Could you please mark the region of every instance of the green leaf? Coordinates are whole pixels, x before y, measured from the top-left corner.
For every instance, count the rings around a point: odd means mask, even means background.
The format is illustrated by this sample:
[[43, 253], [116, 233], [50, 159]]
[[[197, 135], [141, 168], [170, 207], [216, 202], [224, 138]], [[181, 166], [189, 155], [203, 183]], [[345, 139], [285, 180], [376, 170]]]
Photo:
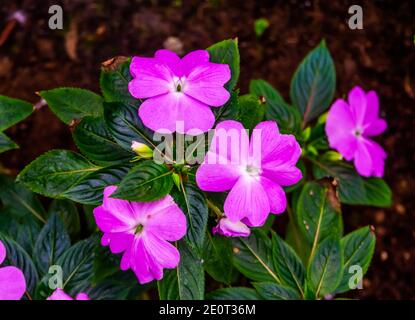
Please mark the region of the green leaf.
[[229, 82], [225, 86], [226, 90], [232, 91], [236, 85], [239, 77], [240, 69], [240, 59], [237, 39], [229, 39], [217, 43], [209, 47], [207, 50], [209, 53], [211, 62], [223, 64], [228, 64], [230, 68], [231, 72], [231, 78]]
[[304, 296], [305, 274], [305, 269], [300, 259], [292, 248], [282, 239], [275, 233], [272, 233], [272, 249], [274, 265], [280, 279], [283, 284], [296, 289], [302, 296]]
[[264, 119], [265, 109], [256, 96], [250, 94], [239, 97], [239, 112], [236, 120], [240, 120], [245, 128], [251, 130], [260, 122]]
[[164, 269], [164, 276], [162, 280], [158, 281], [158, 287], [160, 300], [203, 300], [205, 291], [204, 286], [205, 282], [202, 261], [198, 256], [183, 240], [177, 243], [181, 258], [179, 265], [176, 269]]
[[329, 186], [323, 186], [315, 182], [307, 182], [302, 190], [297, 203], [297, 209], [296, 214], [298, 227], [310, 245], [312, 246], [311, 251], [311, 256], [316, 248], [317, 244], [330, 235], [338, 235], [340, 238], [342, 231], [342, 222], [340, 210], [340, 206], [337, 200], [334, 190]]
[[148, 145], [149, 147], [156, 148], [152, 140], [154, 133], [143, 125], [139, 117], [137, 108], [129, 105], [117, 102], [118, 103], [104, 103], [104, 110], [105, 122], [112, 136], [118, 144], [126, 150], [131, 152], [131, 146], [133, 140]]
[[185, 239], [188, 245], [193, 249], [200, 253], [202, 252], [205, 238], [208, 216], [207, 202], [204, 193], [196, 186], [190, 183], [186, 183], [185, 185], [183, 184], [180, 192], [175, 192], [172, 194], [176, 202], [181, 208], [185, 214], [187, 219], [187, 232]]
[[94, 251], [95, 239], [87, 239], [77, 243], [70, 248], [58, 259], [56, 264], [62, 267], [63, 277], [63, 288], [68, 294], [73, 295], [83, 292], [90, 287], [94, 271], [93, 265], [95, 253]]
[[283, 98], [276, 89], [275, 89], [267, 82], [263, 80], [251, 80], [250, 85], [250, 93], [255, 94], [257, 97], [262, 98], [261, 97], [265, 98], [265, 116], [267, 120], [275, 120], [278, 124], [279, 129], [283, 133], [295, 133], [299, 132], [301, 119], [300, 113], [294, 108], [287, 104]]
[[79, 149], [86, 157], [100, 165], [111, 165], [125, 163], [132, 159], [134, 155], [132, 151], [128, 152], [118, 145], [112, 138], [106, 127], [103, 117], [94, 118], [89, 116], [84, 118], [76, 127], [73, 134], [74, 141]]
[[46, 222], [46, 213], [41, 203], [34, 193], [33, 193], [20, 183], [15, 183], [13, 180], [6, 176], [0, 175], [0, 201], [2, 204], [2, 208], [1, 212], [19, 220], [25, 220], [26, 217], [31, 216], [36, 220], [43, 223]]
[[45, 91], [39, 93], [42, 98], [46, 100], [49, 106], [59, 119], [69, 125], [73, 120], [79, 120], [86, 116], [98, 117], [103, 114], [103, 102], [102, 97], [88, 90], [77, 88], [68, 88], [64, 87]]
[[18, 148], [18, 145], [9, 138], [4, 133], [0, 132], [0, 153], [4, 152], [9, 150]]
[[343, 256], [340, 241], [337, 237], [328, 237], [316, 247], [317, 249], [311, 259], [307, 272], [307, 284], [310, 291], [315, 297], [320, 298], [332, 293], [337, 287], [342, 277], [343, 271]]
[[71, 151], [65, 150], [54, 150], [46, 153], [34, 160], [34, 161], [24, 168], [17, 178], [18, 181], [23, 183], [33, 191], [49, 197], [56, 198], [62, 197], [63, 193], [68, 190], [82, 178], [88, 174], [99, 169], [99, 168], [80, 155]]
[[56, 215], [59, 216], [63, 223], [65, 228], [71, 237], [72, 239], [76, 239], [80, 233], [80, 220], [78, 210], [75, 204], [71, 201], [64, 199], [55, 199], [51, 204], [48, 211], [48, 216]]
[[131, 59], [126, 57], [116, 57], [109, 60], [109, 64], [103, 65], [101, 69], [100, 81], [100, 85], [102, 93], [106, 102], [123, 102], [137, 106], [140, 101], [131, 96], [128, 89], [128, 84], [132, 79], [130, 72], [130, 65]]
[[272, 259], [272, 245], [270, 240], [262, 230], [253, 230], [249, 238], [242, 237], [233, 239], [234, 249], [233, 248], [234, 256], [234, 265], [241, 273], [251, 280], [263, 282], [273, 282], [280, 283], [280, 280], [274, 267]]
[[116, 198], [133, 201], [153, 201], [161, 198], [169, 193], [173, 186], [173, 181], [170, 175], [172, 172], [164, 165], [160, 165], [150, 160], [146, 160], [130, 170], [120, 183], [119, 187], [111, 197]]
[[336, 79], [335, 67], [333, 61], [327, 48], [324, 39], [320, 44], [307, 55], [296, 70], [291, 82], [290, 95], [292, 102], [296, 106], [303, 116], [303, 123], [305, 124], [317, 117], [329, 107], [335, 91]]
[[227, 103], [223, 106], [219, 108], [211, 108], [214, 113], [216, 122], [220, 122], [226, 120], [230, 120], [235, 119], [238, 115], [239, 111], [238, 90], [231, 92], [231, 96]]
[[34, 264], [30, 257], [27, 253], [18, 243], [11, 239], [0, 234], [0, 240], [3, 244], [6, 250], [6, 257], [2, 264], [2, 267], [9, 266], [13, 266], [19, 268], [23, 273], [26, 281], [27, 291], [31, 294], [33, 294], [36, 284], [38, 280], [38, 274]]
[[34, 246], [41, 229], [39, 222], [35, 220], [32, 216], [27, 216], [22, 219], [17, 219], [9, 216], [5, 213], [1, 212], [0, 217], [0, 232], [9, 237], [13, 239], [31, 256], [33, 251]]
[[32, 113], [33, 109], [31, 104], [22, 100], [12, 98], [0, 95], [0, 131], [3, 131], [26, 118]]
[[253, 283], [253, 285], [261, 297], [266, 300], [297, 300], [301, 298], [297, 291], [289, 287], [271, 282], [261, 282], [259, 283]]
[[342, 161], [315, 160], [313, 163], [313, 173], [317, 179], [325, 177], [332, 177], [336, 179], [338, 183], [338, 189], [340, 200], [342, 203], [354, 205], [366, 205], [382, 207], [389, 207], [392, 203], [392, 192], [391, 190], [385, 181], [379, 178], [366, 178], [362, 177], [355, 171], [351, 165]]
[[35, 264], [42, 275], [48, 273], [49, 267], [55, 264], [57, 260], [70, 246], [70, 238], [60, 217], [56, 214], [52, 214], [41, 231], [36, 242], [33, 255]]
[[366, 273], [368, 269], [375, 249], [376, 237], [369, 227], [364, 227], [350, 233], [341, 239], [341, 245], [344, 257], [344, 271], [342, 279], [336, 290], [336, 293], [342, 293], [350, 290], [349, 284], [349, 280], [353, 274], [349, 270], [351, 266], [357, 265], [362, 268], [362, 276]]
[[230, 239], [226, 237], [220, 236], [212, 236], [210, 232], [206, 232], [207, 236], [206, 237], [205, 245], [203, 251], [204, 267], [207, 272], [214, 280], [230, 285], [233, 279], [235, 274], [235, 270], [233, 267], [233, 259], [232, 244]]
[[224, 288], [218, 289], [209, 293], [206, 297], [206, 300], [259, 300], [261, 299], [255, 290], [250, 288], [242, 287], [233, 287], [231, 288]]
[[260, 19], [255, 20], [254, 26], [254, 30], [256, 35], [258, 38], [262, 36], [265, 31], [269, 26], [269, 23], [267, 19], [263, 18], [258, 18]]
[[131, 166], [127, 165], [122, 166], [109, 166], [90, 173], [82, 178], [66, 192], [61, 196], [63, 196], [76, 202], [89, 205], [100, 205], [102, 202], [104, 188], [111, 185], [117, 185], [130, 170]]

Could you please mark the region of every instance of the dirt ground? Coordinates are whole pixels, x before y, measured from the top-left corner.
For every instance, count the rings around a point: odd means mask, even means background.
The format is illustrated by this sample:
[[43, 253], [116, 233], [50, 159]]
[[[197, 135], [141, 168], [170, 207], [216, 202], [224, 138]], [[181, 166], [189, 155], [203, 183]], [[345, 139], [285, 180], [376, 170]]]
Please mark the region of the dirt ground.
[[[303, 56], [322, 39], [326, 40], [335, 62], [337, 74], [337, 96], [342, 96], [355, 85], [376, 90], [380, 97], [382, 114], [388, 121], [388, 131], [378, 139], [388, 152], [385, 178], [394, 191], [394, 204], [389, 210], [364, 207], [343, 208], [346, 232], [367, 224], [375, 225], [377, 237], [376, 251], [373, 262], [364, 282], [364, 289], [351, 293], [349, 297], [373, 299], [415, 299], [415, 207], [414, 202], [415, 176], [413, 166], [415, 159], [415, 43], [415, 1], [405, 1], [223, 1], [219, 0], [203, 1], [126, 1], [82, 1], [0, 0], [0, 32], [5, 28], [9, 15], [20, 9], [27, 20], [22, 24], [17, 24], [0, 48], [0, 94], [16, 97], [37, 103], [36, 91], [62, 86], [78, 86], [99, 92], [99, 68], [102, 61], [117, 55], [151, 55], [162, 46], [184, 52], [206, 47], [225, 38], [238, 37], [241, 55], [241, 74], [239, 84], [242, 92], [246, 92], [251, 78], [263, 78], [269, 81], [287, 98], [291, 76]], [[0, 161], [7, 167], [16, 172], [45, 151], [55, 148], [73, 148], [69, 130], [45, 107], [35, 112], [29, 119], [9, 130], [8, 134], [20, 144], [21, 148], [0, 157]], [[349, 30], [347, 23], [349, 5], [362, 4], [364, 16], [364, 30]], [[64, 30], [49, 30], [48, 25], [48, 7], [53, 4], [61, 4], [64, 11]], [[262, 17], [268, 19], [270, 26], [260, 38], [256, 37], [253, 26], [255, 20]]]

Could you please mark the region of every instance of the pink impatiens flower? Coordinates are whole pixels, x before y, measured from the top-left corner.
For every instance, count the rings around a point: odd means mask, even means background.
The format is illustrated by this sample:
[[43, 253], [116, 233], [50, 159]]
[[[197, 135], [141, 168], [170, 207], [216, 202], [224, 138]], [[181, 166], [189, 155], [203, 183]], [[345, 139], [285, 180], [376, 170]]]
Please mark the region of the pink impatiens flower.
[[[26, 283], [25, 278], [23, 272], [19, 269], [15, 267], [11, 266], [7, 266], [0, 269], [0, 300], [20, 300], [24, 294], [26, 290]], [[0, 240], [0, 264], [5, 260], [6, 256], [6, 249], [3, 243]]]
[[166, 130], [171, 133], [176, 131], [176, 121], [183, 122], [182, 133], [192, 134], [192, 129], [205, 132], [213, 127], [215, 120], [214, 114], [209, 106], [219, 107], [226, 103], [231, 95], [223, 86], [231, 79], [231, 73], [228, 65], [209, 62], [209, 53], [205, 50], [192, 51], [181, 59], [173, 52], [166, 50], [158, 50], [153, 58], [133, 57], [130, 67], [130, 71], [134, 79], [129, 84], [129, 91], [132, 96], [141, 99], [146, 99], [139, 108], [139, 115], [144, 124], [154, 131]]
[[89, 296], [85, 293], [80, 293], [76, 295], [75, 299], [74, 299], [66, 293], [61, 289], [57, 289], [46, 299], [48, 300], [79, 300], [77, 301], [84, 300], [90, 300]]
[[379, 103], [377, 95], [374, 91], [364, 92], [360, 87], [356, 86], [348, 93], [348, 103], [342, 99], [337, 99], [332, 106], [328, 114], [326, 124], [326, 132], [330, 146], [340, 152], [345, 159], [349, 161], [354, 159], [354, 164], [359, 174], [366, 177], [373, 176], [382, 177], [384, 170], [384, 161], [386, 157], [386, 153], [381, 146], [369, 138], [383, 133], [387, 127], [386, 121], [378, 117], [379, 111]]
[[[216, 192], [230, 191], [224, 203], [224, 212], [229, 221], [238, 224], [238, 229], [245, 229], [237, 223], [241, 222], [249, 226], [259, 226], [263, 225], [270, 212], [277, 214], [286, 210], [286, 196], [282, 186], [289, 186], [295, 184], [301, 179], [302, 175], [296, 164], [301, 154], [301, 149], [293, 135], [280, 134], [276, 122], [272, 121], [265, 121], [258, 124], [254, 129], [250, 141], [247, 132], [238, 121], [224, 121], [217, 125], [210, 149], [196, 174], [196, 180], [198, 185], [202, 190]], [[225, 222], [220, 222], [218, 231], [224, 229]]]
[[115, 185], [104, 188], [104, 199], [102, 205], [94, 209], [94, 217], [99, 228], [104, 234], [100, 243], [105, 246], [109, 245], [111, 252], [116, 253], [124, 252], [121, 261], [121, 269], [126, 270], [130, 268], [133, 270], [141, 284], [147, 283], [155, 279], [160, 280], [163, 276], [163, 268], [174, 268], [178, 266], [180, 255], [176, 247], [167, 241], [179, 241], [186, 233], [186, 217], [178, 206], [169, 195], [152, 202], [132, 202], [109, 197], [116, 189]]
[[240, 221], [234, 222], [233, 222], [228, 218], [225, 217], [220, 219], [217, 226], [216, 226], [212, 229], [213, 234], [219, 234], [224, 236], [233, 237], [247, 237], [249, 236], [251, 231], [250, 231], [249, 227]]

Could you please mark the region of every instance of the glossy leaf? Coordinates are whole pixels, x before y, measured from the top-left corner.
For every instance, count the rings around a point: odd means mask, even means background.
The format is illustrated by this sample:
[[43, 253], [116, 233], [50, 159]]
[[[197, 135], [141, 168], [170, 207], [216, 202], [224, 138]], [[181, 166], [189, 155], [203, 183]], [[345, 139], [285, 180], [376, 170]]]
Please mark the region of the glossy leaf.
[[209, 47], [207, 50], [210, 56], [210, 61], [213, 62], [223, 64], [228, 64], [230, 68], [231, 72], [231, 78], [229, 82], [225, 86], [230, 92], [236, 85], [239, 77], [240, 69], [240, 59], [237, 39], [229, 39], [217, 43]]
[[238, 102], [239, 106], [239, 111], [238, 115], [236, 119], [240, 121], [246, 129], [252, 130], [257, 124], [263, 120], [265, 113], [265, 109], [264, 105], [260, 103], [258, 97], [248, 94], [250, 95], [245, 95], [240, 97]]
[[81, 152], [89, 159], [96, 163], [104, 166], [125, 163], [132, 159], [134, 155], [132, 151], [128, 152], [118, 145], [112, 138], [105, 125], [104, 119], [101, 117], [96, 118], [88, 116], [83, 119], [76, 127], [73, 134], [74, 141]]
[[[0, 131], [3, 131], [26, 118], [32, 113], [33, 109], [32, 105], [25, 101], [4, 96], [0, 95]], [[0, 149], [1, 147], [1, 141], [0, 143]]]
[[103, 114], [103, 101], [100, 96], [88, 90], [77, 88], [68, 88], [64, 87], [45, 91], [39, 93], [42, 98], [46, 100], [49, 106], [59, 119], [68, 125], [74, 120], [79, 120], [86, 116], [90, 116], [97, 117]]
[[300, 299], [299, 293], [294, 289], [287, 286], [278, 284], [271, 282], [261, 282], [259, 283], [255, 283], [253, 284], [258, 293], [263, 299], [268, 300], [295, 300]]
[[120, 183], [119, 187], [112, 196], [114, 198], [118, 198], [133, 201], [153, 201], [161, 198], [169, 193], [173, 186], [173, 181], [171, 177], [171, 171], [164, 165], [157, 164], [150, 159], [139, 164], [129, 171]]
[[303, 122], [307, 123], [317, 117], [327, 109], [332, 101], [335, 90], [336, 78], [335, 67], [332, 59], [324, 40], [319, 45], [308, 54], [298, 67], [291, 81], [290, 95], [292, 103], [296, 106], [303, 116]]
[[232, 287], [230, 288], [224, 288], [218, 289], [209, 293], [206, 297], [207, 300], [260, 300], [261, 298], [254, 289], [250, 288], [242, 287]]
[[0, 153], [10, 150], [18, 148], [18, 145], [14, 142], [7, 136], [4, 133], [0, 132]]
[[88, 161], [80, 155], [71, 151], [63, 150], [54, 150], [44, 154], [25, 167], [16, 180], [23, 183], [32, 190], [45, 196], [56, 198], [62, 197], [62, 194], [68, 190], [82, 178], [88, 174], [99, 169], [99, 168]]
[[48, 211], [48, 216], [50, 217], [56, 214], [62, 221], [64, 225], [65, 230], [68, 232], [72, 239], [78, 238], [80, 231], [80, 220], [78, 210], [75, 204], [71, 201], [64, 199], [55, 199], [51, 204]]

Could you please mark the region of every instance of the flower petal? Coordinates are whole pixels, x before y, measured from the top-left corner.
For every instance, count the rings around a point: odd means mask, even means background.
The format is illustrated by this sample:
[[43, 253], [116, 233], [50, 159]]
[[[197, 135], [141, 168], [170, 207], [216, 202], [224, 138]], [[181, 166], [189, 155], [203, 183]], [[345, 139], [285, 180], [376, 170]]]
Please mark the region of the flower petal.
[[220, 220], [217, 226], [213, 228], [212, 233], [230, 237], [248, 237], [250, 234], [250, 228], [242, 222], [241, 221], [233, 222], [227, 218], [226, 217], [221, 219]]
[[146, 232], [143, 236], [143, 242], [146, 249], [148, 255], [151, 256], [155, 263], [161, 268], [175, 268], [178, 266], [180, 259], [180, 254], [176, 247], [164, 240], [160, 238], [155, 234], [151, 232]]
[[0, 300], [20, 300], [24, 294], [26, 290], [26, 283], [25, 278], [22, 271], [16, 267], [10, 266], [0, 268]]
[[167, 65], [157, 59], [151, 58], [134, 57], [130, 65], [130, 71], [134, 79], [130, 81], [128, 86], [130, 94], [136, 98], [147, 98], [152, 97], [169, 92], [171, 88], [172, 80], [173, 76], [172, 72]]
[[378, 135], [382, 133], [386, 130], [387, 126], [387, 124], [385, 120], [383, 119], [376, 119], [371, 122], [364, 128], [364, 133], [363, 131], [364, 136], [368, 136], [369, 137]]
[[175, 53], [169, 50], [163, 49], [156, 51], [155, 55], [155, 59], [167, 65], [170, 69], [176, 76], [180, 76], [181, 74], [180, 57]]
[[281, 186], [270, 180], [262, 176], [260, 181], [268, 197], [270, 208], [271, 213], [275, 214], [279, 214], [285, 211], [286, 207], [286, 203], [287, 201], [285, 192]]
[[79, 301], [83, 301], [90, 300], [89, 296], [85, 293], [81, 293], [77, 294], [75, 299]]
[[116, 254], [124, 251], [128, 249], [131, 244], [134, 240], [134, 233], [120, 232], [118, 233], [114, 233], [106, 234], [108, 238], [108, 243], [110, 247], [111, 252]]
[[67, 294], [61, 289], [57, 288], [47, 299], [48, 300], [72, 300], [74, 299]]
[[180, 62], [181, 69], [184, 76], [188, 76], [193, 70], [195, 68], [202, 64], [208, 63], [209, 61], [209, 55], [208, 51], [204, 50], [196, 50], [189, 53], [182, 58]]
[[234, 186], [240, 176], [240, 171], [237, 166], [233, 165], [211, 164], [202, 163], [199, 167], [196, 173], [196, 181], [199, 188], [205, 191], [217, 192], [221, 192], [229, 190]]
[[0, 240], [0, 265], [3, 262], [6, 256], [6, 249], [3, 243]]
[[192, 135], [199, 135], [204, 132], [206, 132], [213, 127], [215, 120], [214, 115], [212, 111], [208, 106], [193, 98], [185, 94], [181, 94], [179, 101], [179, 109], [178, 120], [184, 122], [184, 130], [176, 130], [180, 133], [184, 133]]
[[379, 146], [376, 142], [366, 139], [362, 138], [358, 146], [357, 153], [356, 151], [354, 162], [356, 169], [361, 176], [367, 177], [374, 176], [378, 177], [382, 177], [384, 172], [384, 161], [387, 155], [383, 148]]
[[351, 112], [353, 116], [354, 124], [360, 127], [363, 127], [366, 111], [367, 106], [366, 101], [366, 94], [362, 88], [358, 86], [355, 86], [348, 94], [348, 100]]
[[230, 191], [224, 203], [224, 211], [226, 216], [233, 222], [239, 221], [246, 217], [253, 226], [258, 226], [263, 225], [270, 211], [270, 205], [268, 199], [268, 197], [261, 184], [256, 178], [242, 176]]

